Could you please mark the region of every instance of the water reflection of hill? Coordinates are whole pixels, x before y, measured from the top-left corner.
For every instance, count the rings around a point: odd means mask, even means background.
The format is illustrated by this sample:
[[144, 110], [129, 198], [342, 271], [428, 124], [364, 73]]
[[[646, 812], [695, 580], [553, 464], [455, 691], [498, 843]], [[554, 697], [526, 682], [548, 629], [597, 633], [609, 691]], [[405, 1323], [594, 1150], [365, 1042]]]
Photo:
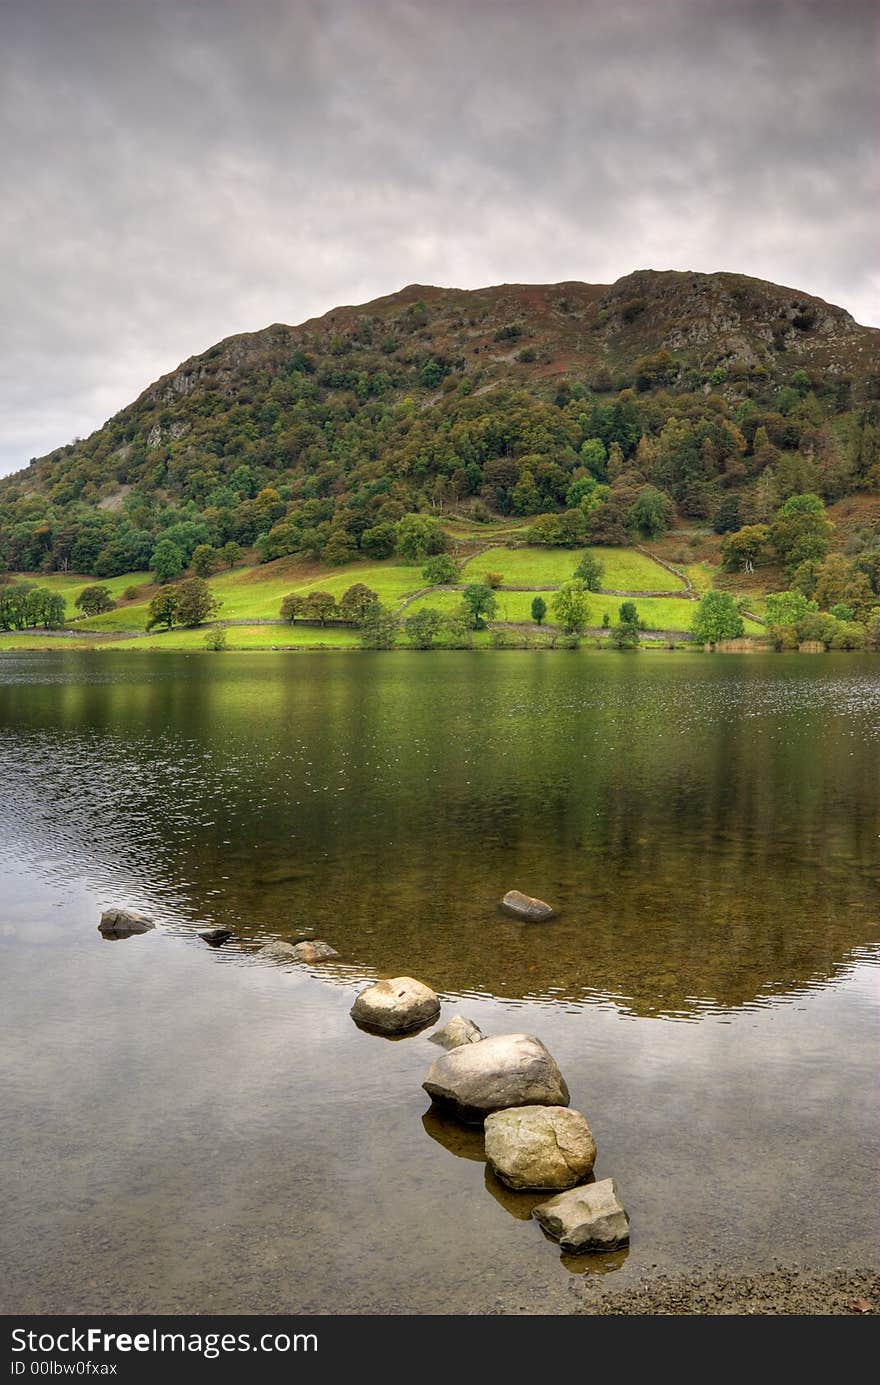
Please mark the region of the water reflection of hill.
[[[60, 660], [57, 679], [0, 686], [0, 723], [7, 755], [4, 849], [39, 854], [53, 875], [83, 873], [110, 897], [122, 892], [157, 906], [173, 925], [205, 920], [234, 927], [241, 949], [310, 929], [330, 939], [356, 973], [418, 974], [439, 989], [570, 1004], [606, 997], [638, 1015], [696, 1014], [705, 1008], [735, 1008], [826, 982], [880, 935], [876, 916], [879, 679], [873, 660], [751, 660], [498, 657], [157, 659], [110, 664], [109, 657]], [[563, 911], [551, 926], [526, 928], [498, 915], [494, 902], [511, 885], [551, 898]]]

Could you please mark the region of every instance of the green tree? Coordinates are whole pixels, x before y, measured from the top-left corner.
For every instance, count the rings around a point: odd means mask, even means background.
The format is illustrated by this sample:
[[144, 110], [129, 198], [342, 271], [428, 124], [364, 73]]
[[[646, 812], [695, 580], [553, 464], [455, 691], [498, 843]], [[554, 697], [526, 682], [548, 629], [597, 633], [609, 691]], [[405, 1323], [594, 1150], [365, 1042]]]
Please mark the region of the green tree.
[[804, 561], [822, 562], [828, 550], [833, 527], [827, 517], [822, 499], [813, 493], [794, 494], [780, 507], [770, 528], [770, 541], [791, 573]]
[[769, 531], [766, 525], [749, 525], [727, 535], [721, 543], [721, 555], [724, 566], [730, 570], [742, 571], [751, 573], [762, 555], [768, 540]]
[[157, 582], [164, 584], [171, 582], [180, 576], [184, 568], [184, 559], [180, 548], [169, 539], [165, 538], [159, 540], [154, 549], [151, 560], [151, 569]]
[[600, 560], [588, 551], [583, 557], [573, 573], [574, 577], [583, 581], [586, 589], [594, 592], [600, 589], [604, 574], [604, 566]]
[[640, 642], [640, 623], [636, 604], [632, 601], [625, 601], [620, 605], [618, 622], [612, 629], [611, 637], [614, 644], [618, 649], [629, 649], [637, 647]]
[[85, 616], [90, 617], [102, 614], [114, 609], [115, 603], [111, 596], [109, 588], [103, 585], [92, 585], [83, 589], [75, 599], [74, 604]]
[[243, 550], [240, 544], [233, 540], [228, 540], [221, 549], [223, 562], [227, 568], [232, 569], [241, 559]]
[[422, 561], [432, 555], [442, 553], [448, 546], [446, 535], [438, 522], [428, 516], [417, 514], [406, 514], [398, 523], [396, 529], [397, 552], [408, 561]]
[[391, 609], [376, 601], [366, 611], [360, 624], [360, 642], [363, 648], [381, 650], [391, 649], [395, 646], [399, 630], [399, 622], [397, 616]]
[[194, 573], [201, 578], [206, 578], [216, 571], [221, 561], [220, 555], [211, 544], [199, 544], [193, 552], [190, 565]]
[[322, 627], [335, 615], [337, 610], [335, 597], [329, 593], [321, 591], [312, 591], [306, 594], [302, 609], [302, 618], [318, 621]]
[[547, 611], [547, 604], [542, 595], [536, 595], [531, 602], [531, 612], [532, 620], [539, 626], [543, 624]]
[[428, 649], [432, 647], [433, 643], [443, 624], [443, 619], [440, 612], [431, 608], [425, 608], [407, 617], [404, 623], [405, 632], [411, 644], [418, 649]]
[[792, 590], [784, 592], [767, 594], [765, 607], [765, 617], [769, 627], [797, 627], [811, 614], [818, 610], [818, 602], [809, 599], [799, 590]]
[[397, 541], [397, 526], [390, 522], [384, 522], [371, 527], [362, 533], [360, 543], [362, 551], [369, 557], [378, 560], [388, 557], [394, 552]]
[[199, 577], [192, 577], [179, 584], [177, 588], [177, 623], [190, 628], [200, 625], [217, 613], [221, 604], [213, 595], [206, 580]]
[[225, 628], [221, 627], [215, 627], [206, 633], [204, 639], [205, 646], [209, 651], [218, 652], [225, 650], [227, 646], [227, 633]]
[[450, 585], [455, 583], [459, 575], [459, 569], [452, 557], [447, 554], [438, 554], [428, 559], [422, 570], [422, 575], [425, 582], [428, 586]]
[[744, 631], [743, 621], [733, 597], [730, 593], [712, 590], [703, 597], [698, 604], [692, 624], [692, 630], [697, 642], [705, 644], [715, 644], [722, 640], [737, 638], [743, 635]]
[[163, 626], [170, 630], [176, 621], [178, 610], [178, 599], [177, 588], [166, 586], [155, 595], [150, 602], [146, 627], [147, 632], [157, 626]]
[[339, 603], [339, 616], [343, 621], [359, 625], [368, 609], [379, 599], [378, 594], [362, 583], [356, 583], [346, 590]]
[[639, 492], [627, 515], [627, 523], [629, 527], [634, 528], [647, 537], [653, 538], [665, 532], [670, 526], [673, 510], [672, 502], [666, 493], [652, 486], [645, 486]]
[[290, 593], [283, 598], [280, 607], [280, 617], [286, 622], [293, 624], [302, 613], [305, 605], [305, 597], [298, 593]]
[[551, 600], [551, 606], [559, 623], [567, 633], [581, 633], [588, 622], [589, 608], [584, 581], [577, 577], [562, 584]]
[[477, 583], [466, 587], [462, 595], [463, 604], [467, 611], [470, 624], [472, 629], [481, 629], [485, 627], [486, 621], [494, 618], [497, 610], [497, 601], [489, 585]]

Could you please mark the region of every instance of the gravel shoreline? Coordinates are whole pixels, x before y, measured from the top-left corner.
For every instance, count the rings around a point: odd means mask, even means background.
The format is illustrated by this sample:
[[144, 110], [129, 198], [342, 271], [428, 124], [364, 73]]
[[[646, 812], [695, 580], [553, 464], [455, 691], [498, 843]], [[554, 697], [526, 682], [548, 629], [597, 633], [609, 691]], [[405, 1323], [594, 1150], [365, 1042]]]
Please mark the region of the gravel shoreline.
[[685, 1274], [660, 1274], [618, 1292], [605, 1283], [585, 1283], [584, 1300], [574, 1309], [574, 1313], [597, 1315], [870, 1315], [880, 1313], [880, 1273], [874, 1270], [813, 1270], [779, 1266], [771, 1270], [754, 1273], [733, 1273], [716, 1269], [699, 1270]]

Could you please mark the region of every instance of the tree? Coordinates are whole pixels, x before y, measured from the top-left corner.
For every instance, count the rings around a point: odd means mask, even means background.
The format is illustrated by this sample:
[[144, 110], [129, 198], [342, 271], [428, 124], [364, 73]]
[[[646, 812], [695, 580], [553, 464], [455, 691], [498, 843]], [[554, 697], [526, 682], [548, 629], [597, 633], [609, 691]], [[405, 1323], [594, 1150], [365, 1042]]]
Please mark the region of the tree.
[[562, 584], [551, 600], [551, 605], [559, 623], [567, 633], [581, 633], [587, 624], [589, 609], [584, 581], [578, 577]]
[[486, 620], [494, 617], [497, 610], [497, 602], [491, 588], [485, 584], [471, 584], [465, 588], [462, 599], [468, 615], [470, 625], [472, 629], [481, 629], [485, 627]]
[[364, 614], [360, 627], [360, 641], [363, 648], [387, 650], [395, 646], [399, 629], [399, 624], [396, 613], [376, 600]]
[[503, 586], [504, 580], [504, 576], [501, 572], [492, 571], [484, 573], [484, 584], [494, 591], [499, 589]]
[[105, 613], [113, 609], [115, 604], [111, 596], [109, 588], [103, 585], [93, 585], [83, 589], [75, 599], [74, 604], [85, 616], [90, 617]]
[[618, 649], [636, 648], [640, 642], [640, 624], [636, 604], [632, 601], [624, 601], [619, 608], [619, 621], [613, 628], [611, 637], [614, 644]]
[[184, 559], [180, 548], [169, 539], [163, 538], [155, 546], [151, 560], [151, 569], [157, 582], [164, 584], [175, 580], [182, 572], [184, 568]]
[[402, 557], [410, 561], [421, 561], [430, 555], [442, 553], [448, 546], [446, 535], [438, 521], [424, 515], [414, 514], [406, 514], [396, 525], [396, 536], [397, 550]]
[[574, 577], [582, 580], [586, 589], [594, 592], [600, 589], [604, 573], [604, 566], [600, 560], [588, 551], [583, 557], [573, 573]]
[[25, 623], [28, 627], [42, 626], [47, 629], [59, 629], [65, 624], [66, 604], [64, 597], [46, 588], [30, 588], [27, 592], [24, 603]]
[[305, 597], [297, 593], [291, 593], [283, 597], [280, 608], [280, 616], [283, 621], [293, 624], [302, 613], [305, 605]]
[[227, 646], [227, 633], [224, 627], [216, 627], [207, 632], [204, 639], [205, 646], [209, 651], [218, 652], [225, 650]]
[[666, 493], [652, 486], [646, 486], [641, 489], [628, 512], [627, 519], [628, 525], [648, 537], [653, 538], [666, 531], [670, 526], [673, 510], [672, 502]]
[[727, 535], [721, 543], [721, 554], [723, 563], [726, 568], [751, 573], [759, 560], [768, 541], [769, 529], [764, 525], [749, 525]]
[[438, 554], [428, 559], [422, 570], [423, 578], [427, 585], [434, 586], [454, 584], [459, 576], [459, 569], [454, 560], [447, 554]]
[[318, 621], [323, 628], [327, 622], [336, 612], [336, 600], [332, 594], [321, 591], [313, 591], [306, 594], [302, 609], [303, 618]]
[[214, 597], [206, 581], [199, 577], [191, 577], [177, 586], [177, 623], [190, 628], [202, 624], [218, 611], [221, 603]]
[[541, 595], [536, 595], [531, 602], [531, 613], [533, 621], [538, 625], [542, 625], [547, 611], [547, 604], [545, 600]]
[[231, 569], [240, 561], [242, 554], [242, 548], [240, 544], [234, 540], [230, 540], [223, 545], [222, 552], [222, 559], [227, 568]]
[[433, 641], [443, 625], [443, 619], [440, 612], [431, 608], [425, 608], [405, 618], [404, 626], [407, 637], [415, 648], [422, 649], [428, 649], [432, 647]]
[[362, 583], [356, 583], [346, 590], [339, 603], [339, 616], [343, 621], [359, 625], [368, 609], [379, 599], [378, 594]]
[[170, 630], [177, 619], [178, 607], [178, 597], [176, 587], [165, 587], [154, 596], [150, 603], [146, 627], [147, 632], [156, 626], [163, 626]]
[[765, 612], [767, 623], [770, 628], [799, 626], [808, 616], [818, 610], [817, 601], [808, 599], [800, 590], [791, 590], [787, 592], [767, 594]]
[[812, 493], [803, 493], [790, 496], [780, 508], [770, 528], [769, 539], [791, 572], [802, 562], [811, 560], [821, 562], [828, 550], [833, 526], [827, 518], [823, 501], [819, 496]]
[[704, 644], [715, 644], [722, 640], [741, 637], [744, 632], [744, 625], [735, 601], [730, 593], [712, 590], [703, 597], [698, 604], [692, 624], [692, 630], [696, 640]]
[[382, 559], [388, 557], [394, 552], [397, 540], [397, 526], [390, 522], [384, 522], [371, 527], [362, 533], [360, 543], [362, 551], [372, 559]]
[[208, 544], [199, 544], [193, 552], [190, 565], [194, 573], [201, 578], [207, 578], [216, 570], [220, 562], [220, 556], [215, 548]]

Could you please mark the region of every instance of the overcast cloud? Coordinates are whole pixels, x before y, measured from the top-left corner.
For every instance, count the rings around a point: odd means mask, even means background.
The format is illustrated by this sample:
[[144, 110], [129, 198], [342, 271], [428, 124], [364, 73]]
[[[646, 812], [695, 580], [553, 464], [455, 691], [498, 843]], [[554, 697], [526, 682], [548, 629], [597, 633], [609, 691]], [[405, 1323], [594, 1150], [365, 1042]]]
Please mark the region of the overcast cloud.
[[740, 271], [803, 289], [845, 306], [862, 322], [878, 323], [876, 0], [238, 0], [0, 0], [0, 472], [91, 431], [177, 362], [232, 333], [311, 316], [418, 282], [473, 287], [502, 282], [610, 281], [639, 267]]

